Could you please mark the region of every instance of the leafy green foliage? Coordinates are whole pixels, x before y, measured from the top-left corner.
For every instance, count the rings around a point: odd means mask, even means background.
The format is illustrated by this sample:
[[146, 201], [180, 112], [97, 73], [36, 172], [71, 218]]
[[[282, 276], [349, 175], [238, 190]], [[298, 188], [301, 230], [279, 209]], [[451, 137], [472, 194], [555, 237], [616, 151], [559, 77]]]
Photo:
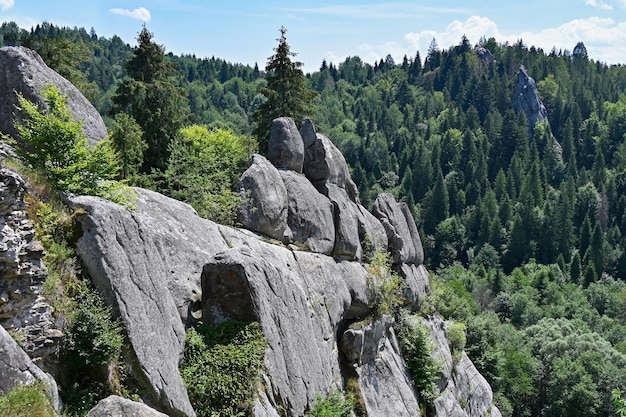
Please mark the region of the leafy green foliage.
[[451, 321], [447, 323], [447, 337], [452, 355], [457, 358], [464, 350], [466, 342], [465, 325], [462, 323]]
[[392, 315], [395, 311], [402, 303], [402, 290], [401, 281], [398, 275], [393, 272], [391, 268], [391, 257], [389, 253], [382, 250], [377, 250], [372, 257], [368, 265], [367, 270], [368, 274], [367, 279], [367, 287], [372, 299], [371, 303], [374, 317], [380, 317], [384, 315]]
[[106, 306], [98, 294], [81, 282], [74, 285], [70, 290], [74, 299], [78, 301], [69, 317], [69, 325], [65, 341], [66, 345], [66, 362], [75, 369], [87, 367], [94, 368], [102, 367], [118, 360], [120, 355], [123, 341], [122, 328], [120, 322], [112, 319], [111, 309]]
[[279, 44], [275, 49], [275, 54], [268, 58], [266, 67], [267, 75], [267, 87], [263, 87], [260, 91], [267, 100], [258, 106], [253, 116], [256, 123], [255, 133], [259, 140], [260, 150], [266, 153], [268, 144], [272, 121], [279, 117], [292, 117], [298, 124], [304, 116], [310, 115], [313, 109], [312, 103], [317, 93], [307, 87], [305, 77], [301, 69], [303, 63], [290, 59], [297, 54], [291, 52], [285, 36], [287, 30], [281, 26]]
[[424, 408], [432, 409], [435, 396], [435, 391], [434, 387], [439, 371], [439, 367], [431, 355], [432, 349], [432, 344], [429, 330], [422, 324], [420, 316], [404, 316], [394, 328], [398, 333], [399, 344], [409, 372], [413, 380], [414, 385], [418, 392]]
[[238, 180], [245, 168], [249, 159], [250, 152], [254, 150], [254, 144], [248, 138], [236, 135], [229, 131], [220, 129], [210, 130], [204, 126], [193, 125], [182, 129], [170, 147], [170, 157], [164, 174], [167, 186], [167, 193], [172, 197], [189, 203], [198, 211], [199, 215], [223, 224], [234, 224], [236, 217], [236, 211], [241, 199], [235, 189]]
[[199, 417], [238, 416], [247, 416], [253, 405], [253, 400], [259, 381], [259, 374], [263, 368], [263, 361], [267, 343], [258, 323], [226, 322], [216, 326], [209, 326], [201, 323], [187, 330], [184, 358], [180, 366], [181, 375], [186, 385], [190, 400]]
[[118, 161], [109, 141], [102, 141], [93, 148], [88, 147], [80, 122], [74, 122], [66, 104], [66, 98], [52, 85], [42, 91], [48, 110], [41, 110], [34, 104], [22, 97], [18, 96], [20, 109], [26, 118], [15, 123], [21, 140], [16, 152], [27, 164], [41, 174], [57, 190], [76, 194], [101, 196], [122, 203], [128, 199], [122, 185], [113, 181], [118, 172]]
[[318, 395], [315, 405], [306, 415], [308, 417], [351, 417], [354, 405], [354, 401], [348, 397], [349, 398], [344, 398], [340, 391], [334, 391], [324, 399]]
[[56, 415], [49, 398], [44, 391], [44, 387], [39, 383], [34, 385], [18, 385], [13, 388], [4, 396], [0, 396], [0, 416], [5, 417], [54, 417]]

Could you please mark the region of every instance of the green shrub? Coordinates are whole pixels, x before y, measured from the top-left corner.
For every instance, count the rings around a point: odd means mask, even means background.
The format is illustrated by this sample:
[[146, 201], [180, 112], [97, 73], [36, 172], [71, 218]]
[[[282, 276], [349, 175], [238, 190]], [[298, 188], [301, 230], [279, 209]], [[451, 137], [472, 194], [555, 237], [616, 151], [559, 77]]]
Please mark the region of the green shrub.
[[428, 409], [432, 409], [435, 396], [434, 385], [439, 371], [439, 367], [431, 355], [432, 349], [432, 344], [429, 330], [421, 323], [421, 319], [417, 316], [404, 316], [395, 327], [397, 331], [398, 335], [399, 344], [409, 372], [413, 380], [414, 385], [420, 395], [420, 399], [421, 405]]
[[451, 321], [447, 322], [447, 336], [450, 349], [453, 356], [458, 355], [464, 350], [466, 342], [465, 325], [462, 323]]
[[350, 397], [344, 398], [340, 391], [334, 391], [329, 396], [324, 399], [318, 395], [314, 408], [307, 413], [307, 417], [351, 417], [354, 405], [354, 401]]
[[[18, 94], [19, 108], [25, 116], [23, 120], [16, 120], [15, 125], [21, 139], [20, 145], [15, 148], [16, 153], [31, 168], [40, 173], [47, 182], [56, 190], [77, 194], [92, 195], [103, 197], [119, 203], [127, 203], [132, 197], [123, 185], [113, 180], [118, 176], [119, 164], [117, 155], [113, 149], [109, 140], [100, 141], [95, 147], [88, 146], [82, 127], [82, 123], [73, 121], [72, 116], [66, 104], [66, 98], [54, 86], [49, 86], [41, 92], [48, 108], [44, 110]], [[13, 143], [17, 142], [9, 138], [5, 138]]]
[[265, 351], [267, 342], [257, 322], [247, 323], [231, 321], [215, 326], [211, 326], [200, 323], [187, 331], [183, 360], [180, 367], [181, 375], [187, 387], [189, 397], [198, 417], [228, 417], [249, 415], [252, 407], [260, 372], [263, 368]]
[[56, 415], [49, 398], [46, 394], [41, 384], [36, 384], [27, 386], [19, 385], [12, 388], [6, 396], [0, 396], [0, 417], [53, 417]]
[[373, 316], [378, 317], [385, 315], [393, 314], [402, 303], [401, 281], [398, 275], [394, 273], [391, 268], [391, 258], [388, 252], [377, 250], [372, 257], [367, 269], [368, 274], [367, 281], [367, 287], [372, 299]]

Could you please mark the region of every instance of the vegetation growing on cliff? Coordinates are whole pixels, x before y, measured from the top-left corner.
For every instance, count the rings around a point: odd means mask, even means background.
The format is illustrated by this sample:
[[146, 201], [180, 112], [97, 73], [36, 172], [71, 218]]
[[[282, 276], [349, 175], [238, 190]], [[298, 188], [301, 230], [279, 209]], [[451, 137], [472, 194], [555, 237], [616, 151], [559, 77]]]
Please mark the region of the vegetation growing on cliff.
[[[626, 386], [623, 363], [625, 348], [626, 210], [626, 68], [590, 61], [581, 43], [571, 51], [544, 51], [523, 43], [501, 44], [491, 37], [471, 46], [465, 37], [458, 45], [442, 51], [434, 45], [426, 57], [407, 57], [396, 63], [390, 56], [371, 65], [354, 56], [339, 63], [322, 63], [320, 70], [306, 76], [307, 85], [318, 92], [315, 124], [340, 147], [351, 167], [363, 203], [368, 207], [379, 192], [388, 191], [409, 205], [420, 227], [429, 269], [437, 273], [431, 302], [441, 314], [467, 326], [466, 352], [493, 387], [503, 415], [608, 415], [612, 409], [611, 388]], [[256, 67], [228, 63], [220, 59], [163, 54], [162, 59], [178, 69], [167, 81], [185, 89], [193, 123], [230, 129], [237, 135], [250, 135], [254, 127], [251, 116], [265, 100], [259, 89], [268, 85], [265, 75]], [[92, 53], [90, 59], [76, 64], [97, 87], [93, 100], [103, 114], [109, 111], [117, 83], [126, 76], [125, 63], [134, 52], [118, 38], [106, 39], [79, 29], [54, 30], [47, 24], [20, 34], [13, 41], [22, 44], [49, 36], [82, 40]], [[512, 96], [520, 64], [536, 79], [540, 96], [547, 109], [548, 122], [535, 126], [530, 139], [526, 119], [513, 111]], [[481, 48], [491, 51], [494, 60], [484, 58]], [[553, 146], [552, 135], [561, 148]]]

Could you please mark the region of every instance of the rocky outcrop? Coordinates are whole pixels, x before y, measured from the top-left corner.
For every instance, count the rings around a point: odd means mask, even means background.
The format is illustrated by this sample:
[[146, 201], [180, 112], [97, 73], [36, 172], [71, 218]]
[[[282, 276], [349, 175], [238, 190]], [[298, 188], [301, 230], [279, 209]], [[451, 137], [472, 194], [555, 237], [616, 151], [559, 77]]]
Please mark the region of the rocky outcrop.
[[142, 403], [132, 401], [115, 395], [112, 395], [100, 401], [95, 407], [91, 409], [87, 415], [87, 417], [160, 417], [167, 417], [167, 415], [159, 412]]
[[384, 193], [379, 195], [375, 201], [373, 209], [373, 213], [380, 221], [384, 227], [388, 238], [390, 252], [394, 263], [399, 264], [411, 264], [422, 265], [424, 258], [423, 249], [420, 236], [414, 220], [406, 203], [398, 203], [392, 195]]
[[37, 367], [4, 328], [0, 326], [0, 376], [0, 395], [5, 395], [14, 387], [18, 385], [32, 385], [38, 382], [43, 383], [47, 393], [51, 400], [51, 404], [56, 411], [60, 411], [60, 402], [56, 383], [54, 379]]
[[47, 277], [47, 270], [42, 261], [44, 249], [41, 243], [35, 239], [34, 226], [27, 213], [25, 197], [27, 193], [27, 186], [22, 177], [9, 169], [0, 167], [0, 325], [18, 334], [24, 349], [32, 359], [36, 360], [39, 365], [47, 371], [54, 372], [58, 358], [59, 344], [63, 335], [61, 323], [58, 323], [53, 314], [54, 310], [42, 294], [43, 284]]
[[512, 99], [513, 108], [518, 113], [523, 111], [528, 121], [529, 129], [529, 139], [532, 138], [534, 126], [539, 122], [547, 119], [548, 115], [545, 107], [539, 98], [538, 90], [535, 82], [533, 78], [529, 76], [524, 66], [521, 66], [518, 72]]
[[441, 364], [438, 386], [439, 392], [434, 403], [437, 416], [468, 417], [501, 417], [501, 413], [493, 403], [493, 395], [490, 385], [478, 371], [464, 352], [457, 353], [455, 358], [451, 353], [448, 342], [447, 333], [447, 323], [437, 316], [432, 316], [423, 320], [424, 325], [429, 329], [434, 348], [433, 355], [436, 363]]
[[[240, 182], [242, 195], [249, 197], [241, 217], [257, 227], [255, 231], [225, 227], [200, 218], [188, 205], [140, 188], [132, 211], [94, 197], [74, 197], [72, 204], [86, 213], [78, 218], [84, 230], [76, 249], [95, 284], [118, 313], [124, 325], [135, 357], [133, 367], [149, 393], [144, 400], [153, 407], [171, 415], [193, 415], [177, 366], [183, 350], [184, 324], [199, 319], [212, 325], [228, 320], [257, 321], [268, 341], [264, 370], [253, 408], [256, 417], [302, 416], [312, 407], [317, 398], [355, 382], [369, 416], [419, 416], [418, 397], [409, 378], [394, 333], [392, 320], [372, 317], [372, 289], [368, 287], [367, 265], [358, 261], [366, 246], [391, 247], [396, 270], [406, 283], [405, 304], [416, 309], [422, 295], [429, 291], [428, 273], [422, 264], [423, 251], [415, 223], [406, 208], [389, 195], [380, 197], [375, 217], [351, 198], [345, 187], [348, 181], [328, 181], [333, 175], [315, 181], [292, 169], [278, 168], [261, 156], [253, 156], [252, 164]], [[457, 387], [450, 398], [461, 404], [457, 391], [463, 393], [463, 378], [447, 373], [445, 383]], [[468, 366], [468, 392], [475, 392], [475, 377]], [[482, 394], [477, 410], [490, 399]], [[263, 232], [274, 239], [258, 235]]]
[[79, 217], [84, 235], [77, 241], [77, 252], [96, 286], [118, 313], [124, 325], [137, 362], [134, 370], [140, 379], [146, 381], [148, 392], [147, 402], [170, 415], [195, 415], [187, 397], [186, 391], [178, 370], [185, 337], [185, 324], [195, 314], [199, 314], [201, 293], [200, 278], [204, 264], [217, 252], [227, 249], [218, 225], [202, 218], [188, 205], [147, 190], [138, 189], [133, 210], [93, 197], [77, 197], [71, 200], [74, 207], [84, 209], [89, 215]]
[[392, 327], [394, 321], [387, 317], [382, 318], [366, 324], [356, 323], [343, 333], [341, 340], [341, 348], [355, 373], [368, 416], [373, 417], [400, 416], [419, 416], [419, 410], [418, 397], [414, 389], [409, 375], [407, 371]]
[[281, 117], [273, 121], [270, 136], [268, 147], [268, 160], [275, 166], [280, 169], [292, 170], [299, 173], [302, 173], [304, 158], [304, 148], [303, 141], [292, 118]]
[[44, 104], [40, 93], [47, 85], [53, 85], [67, 97], [67, 104], [75, 120], [82, 121], [85, 135], [90, 143], [96, 143], [106, 138], [107, 130], [101, 117], [96, 109], [80, 92], [74, 85], [47, 66], [42, 59], [36, 52], [24, 47], [2, 47], [0, 51], [0, 100], [0, 132], [13, 137], [19, 140], [14, 124], [14, 118], [20, 114], [16, 109], [18, 102], [16, 92], [22, 95], [27, 99], [35, 103]]
[[[362, 259], [365, 246], [370, 251], [387, 246], [386, 234], [380, 222], [359, 204], [357, 188], [351, 179], [345, 159], [339, 150], [325, 137], [316, 133], [310, 120], [305, 119], [301, 134], [295, 130], [295, 123], [289, 117], [274, 120], [270, 141], [270, 148], [275, 150], [270, 155], [271, 164], [261, 155], [254, 155], [249, 168], [240, 179], [238, 189], [244, 203], [241, 207], [238, 219], [244, 227], [286, 243], [296, 243], [314, 252], [332, 255], [338, 258], [355, 260]], [[299, 152], [301, 147], [305, 150], [302, 159]]]

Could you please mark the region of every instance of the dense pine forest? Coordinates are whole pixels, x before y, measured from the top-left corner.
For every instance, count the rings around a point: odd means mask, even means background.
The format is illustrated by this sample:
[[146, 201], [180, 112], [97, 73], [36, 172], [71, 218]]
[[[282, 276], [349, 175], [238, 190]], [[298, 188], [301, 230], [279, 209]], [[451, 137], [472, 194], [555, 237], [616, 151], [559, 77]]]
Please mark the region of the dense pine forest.
[[[321, 62], [319, 70], [305, 76], [309, 88], [317, 93], [311, 117], [321, 133], [329, 137], [345, 154], [363, 203], [368, 208], [379, 192], [388, 192], [409, 205], [419, 226], [434, 292], [423, 304], [424, 315], [433, 310], [466, 326], [466, 352], [493, 387], [497, 404], [504, 416], [604, 416], [613, 414], [612, 390], [626, 388], [626, 67], [593, 61], [582, 41], [568, 50], [543, 51], [519, 41], [510, 46], [490, 37], [473, 45], [464, 37], [453, 47], [441, 50], [434, 39], [425, 58], [417, 54], [396, 63], [390, 55], [371, 66], [356, 55], [338, 63]], [[130, 125], [115, 114], [134, 107], [131, 98], [145, 82], [153, 92], [180, 100], [170, 108], [172, 125], [162, 127], [159, 138], [167, 138], [157, 154], [142, 123], [149, 115], [133, 115], [146, 134], [147, 150], [141, 163], [129, 162], [130, 172], [123, 175], [133, 184], [151, 187], [201, 207], [198, 211], [219, 220], [219, 210], [192, 199], [197, 192], [177, 182], [190, 158], [208, 154], [185, 152], [184, 144], [195, 143], [191, 138], [217, 131], [224, 142], [233, 143], [223, 164], [207, 163], [209, 169], [229, 172], [213, 181], [233, 187], [255, 145], [253, 113], [267, 99], [261, 94], [268, 81], [264, 63], [249, 65], [230, 63], [216, 57], [175, 56], [148, 39], [137, 38], [141, 46], [156, 46], [155, 70], [149, 79], [132, 72], [133, 57], [141, 57], [137, 47], [116, 38], [100, 38], [94, 29], [64, 28], [45, 23], [27, 32], [11, 22], [0, 26], [0, 45], [24, 45], [38, 51], [47, 64], [78, 86], [103, 115], [112, 133]], [[530, 127], [525, 116], [514, 111], [512, 98], [520, 66], [534, 79], [549, 120]], [[216, 206], [229, 199], [222, 189], [217, 191]], [[196, 172], [197, 178], [212, 174]]]

